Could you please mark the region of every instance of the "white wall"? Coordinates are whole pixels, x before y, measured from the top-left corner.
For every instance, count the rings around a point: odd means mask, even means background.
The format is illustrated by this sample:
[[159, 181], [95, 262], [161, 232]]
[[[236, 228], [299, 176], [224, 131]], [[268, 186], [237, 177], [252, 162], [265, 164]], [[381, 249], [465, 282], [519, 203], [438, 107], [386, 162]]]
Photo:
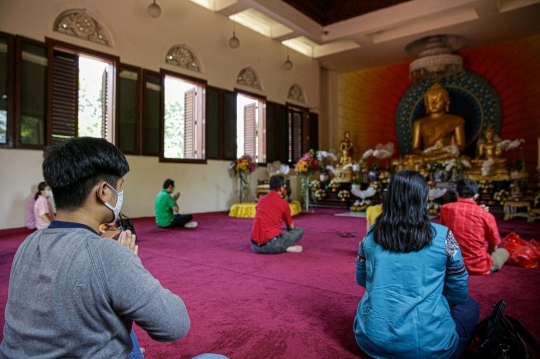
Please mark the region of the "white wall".
[[[118, 56], [122, 62], [155, 71], [162, 68], [207, 80], [209, 85], [227, 89], [239, 88], [263, 95], [270, 101], [286, 104], [288, 90], [292, 84], [298, 83], [304, 89], [309, 108], [319, 108], [319, 63], [291, 50], [290, 57], [294, 64], [293, 70], [285, 71], [282, 66], [287, 54], [286, 47], [237, 24], [236, 35], [241, 41], [240, 47], [233, 50], [226, 45], [232, 34], [232, 23], [226, 18], [203, 8], [187, 0], [159, 0], [163, 12], [157, 20], [149, 17], [145, 11], [151, 0], [97, 0], [77, 1], [55, 0], [0, 0], [0, 31], [42, 41], [47, 37]], [[228, 210], [238, 197], [233, 191], [233, 181], [227, 169], [230, 163], [226, 161], [208, 161], [207, 165], [158, 163], [158, 158], [150, 157], [127, 156], [132, 171], [126, 176], [124, 212], [132, 217], [153, 216], [153, 201], [163, 182], [168, 177], [173, 178], [182, 194], [179, 204], [181, 211], [192, 213]], [[42, 179], [41, 170], [42, 151], [0, 149], [0, 199], [0, 229], [24, 226], [25, 202]], [[65, 10], [83, 8], [111, 32], [113, 47], [104, 46], [52, 31], [55, 18]], [[186, 44], [198, 59], [202, 70], [200, 74], [165, 64], [164, 59], [168, 50], [176, 44]], [[241, 69], [250, 66], [255, 70], [262, 85], [262, 91], [236, 85], [236, 78]], [[252, 179], [254, 189], [257, 177], [263, 178], [267, 177], [265, 169], [259, 169]], [[293, 180], [293, 192], [297, 185]]]

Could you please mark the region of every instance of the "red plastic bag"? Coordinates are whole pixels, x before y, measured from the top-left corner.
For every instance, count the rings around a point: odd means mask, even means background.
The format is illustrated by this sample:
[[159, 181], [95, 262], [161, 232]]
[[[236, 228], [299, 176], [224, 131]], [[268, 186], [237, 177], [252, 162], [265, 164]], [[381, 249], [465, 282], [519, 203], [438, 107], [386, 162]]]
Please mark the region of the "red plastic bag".
[[509, 254], [508, 264], [528, 268], [534, 268], [538, 266], [538, 259], [540, 259], [540, 247], [535, 240], [525, 241], [519, 237], [519, 235], [515, 233], [510, 233], [502, 240], [502, 247], [508, 250]]

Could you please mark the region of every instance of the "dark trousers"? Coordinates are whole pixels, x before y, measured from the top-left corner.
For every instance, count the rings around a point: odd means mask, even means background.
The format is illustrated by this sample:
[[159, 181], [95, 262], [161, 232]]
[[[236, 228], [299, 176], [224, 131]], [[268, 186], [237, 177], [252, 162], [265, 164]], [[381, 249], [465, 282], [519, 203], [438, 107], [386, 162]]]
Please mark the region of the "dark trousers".
[[252, 249], [255, 253], [262, 254], [276, 254], [285, 252], [287, 248], [293, 245], [303, 237], [304, 231], [302, 228], [295, 228], [295, 229], [282, 233], [266, 242], [262, 245], [257, 245], [252, 239], [251, 244]]
[[480, 311], [478, 303], [474, 299], [469, 297], [465, 303], [457, 305], [451, 309], [451, 314], [456, 326], [456, 330], [459, 336], [459, 344], [450, 359], [456, 359], [460, 357], [473, 338], [472, 335], [479, 319]]
[[176, 214], [175, 213], [174, 218], [170, 225], [165, 228], [183, 227], [184, 225], [192, 220], [192, 215], [190, 214], [184, 215]]

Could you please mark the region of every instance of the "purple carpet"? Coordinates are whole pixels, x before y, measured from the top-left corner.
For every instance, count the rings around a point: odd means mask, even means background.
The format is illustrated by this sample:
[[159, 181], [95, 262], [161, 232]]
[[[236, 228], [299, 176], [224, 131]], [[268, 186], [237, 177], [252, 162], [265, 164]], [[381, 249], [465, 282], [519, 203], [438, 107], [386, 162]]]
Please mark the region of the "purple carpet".
[[[295, 225], [305, 228], [305, 237], [298, 243], [305, 247], [301, 254], [259, 255], [253, 254], [248, 242], [253, 220], [229, 218], [227, 213], [207, 213], [194, 216], [200, 227], [194, 229], [161, 229], [156, 227], [153, 218], [134, 219], [139, 241], [139, 254], [145, 267], [167, 288], [182, 297], [186, 304], [193, 324], [189, 332], [182, 340], [171, 343], [153, 342], [140, 327], [135, 329], [148, 359], [167, 358], [189, 358], [204, 352], [222, 353], [232, 359], [283, 358], [290, 359], [323, 358], [328, 359], [367, 358], [356, 345], [352, 329], [355, 312], [364, 290], [355, 284], [355, 262], [358, 243], [366, 231], [364, 218], [333, 216], [344, 211], [333, 209], [316, 209], [314, 214], [302, 214], [294, 217]], [[506, 313], [517, 318], [536, 338], [540, 340], [540, 268], [527, 269], [505, 265], [501, 272], [484, 277], [474, 276], [469, 279], [470, 293], [481, 305], [481, 319], [491, 313], [491, 304], [503, 298], [508, 302]], [[3, 328], [10, 266], [17, 247], [31, 232], [25, 229], [0, 230], [0, 324]], [[523, 219], [505, 221], [498, 219], [502, 237], [513, 230], [526, 239], [540, 239], [540, 222], [528, 223]], [[470, 345], [463, 358], [477, 358], [475, 345]], [[344, 232], [353, 233], [356, 237], [344, 238], [337, 235]]]

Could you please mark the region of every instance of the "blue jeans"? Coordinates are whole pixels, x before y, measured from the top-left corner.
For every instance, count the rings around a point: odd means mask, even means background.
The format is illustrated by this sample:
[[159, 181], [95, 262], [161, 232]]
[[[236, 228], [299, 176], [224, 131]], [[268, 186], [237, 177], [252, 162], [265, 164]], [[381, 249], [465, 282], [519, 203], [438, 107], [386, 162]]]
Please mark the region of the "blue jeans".
[[133, 348], [132, 352], [129, 354], [127, 359], [144, 359], [144, 357], [142, 353], [136, 336], [133, 330], [131, 330], [130, 336], [132, 340]]
[[[127, 359], [145, 359], [141, 351], [135, 334], [133, 330], [132, 330], [130, 334], [132, 341], [133, 345], [133, 349], [131, 353], [129, 354]], [[203, 354], [199, 355], [192, 359], [228, 359], [228, 357], [221, 355], [217, 354], [207, 353], [208, 354]]]
[[480, 311], [477, 301], [470, 297], [469, 297], [465, 303], [457, 305], [451, 309], [451, 315], [455, 323], [457, 332], [459, 336], [459, 344], [450, 359], [458, 359], [472, 340], [472, 335], [479, 319]]

